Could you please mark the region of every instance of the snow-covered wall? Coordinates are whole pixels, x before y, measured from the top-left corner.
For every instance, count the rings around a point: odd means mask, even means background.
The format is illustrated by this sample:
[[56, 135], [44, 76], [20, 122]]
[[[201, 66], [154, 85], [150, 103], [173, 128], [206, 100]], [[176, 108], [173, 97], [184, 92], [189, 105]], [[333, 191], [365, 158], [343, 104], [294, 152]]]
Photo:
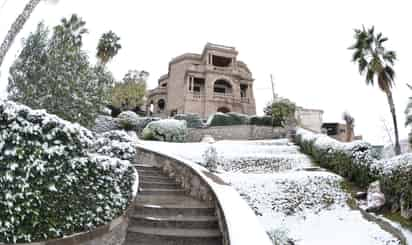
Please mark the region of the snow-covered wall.
[[204, 135], [210, 135], [216, 140], [256, 140], [271, 139], [284, 138], [287, 134], [287, 130], [283, 128], [277, 127], [260, 126], [252, 125], [233, 125], [229, 126], [218, 126], [203, 128], [188, 128], [188, 134], [186, 138], [186, 142], [200, 142]]

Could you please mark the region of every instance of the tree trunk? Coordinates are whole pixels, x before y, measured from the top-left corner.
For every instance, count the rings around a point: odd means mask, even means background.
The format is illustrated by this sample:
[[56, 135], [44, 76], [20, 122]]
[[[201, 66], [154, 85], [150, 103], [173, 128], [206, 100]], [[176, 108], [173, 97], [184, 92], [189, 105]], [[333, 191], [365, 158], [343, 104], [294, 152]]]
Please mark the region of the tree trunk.
[[400, 155], [401, 153], [400, 145], [399, 142], [399, 138], [397, 122], [395, 110], [395, 107], [392, 95], [392, 93], [389, 89], [386, 93], [387, 94], [388, 102], [392, 116], [393, 120], [394, 128], [395, 139], [395, 143], [394, 150], [396, 155]]
[[16, 37], [22, 29], [24, 25], [29, 18], [32, 13], [41, 0], [30, 0], [29, 3], [25, 6], [23, 11], [17, 18], [11, 26], [2, 43], [0, 47], [0, 67], [1, 67], [5, 57]]

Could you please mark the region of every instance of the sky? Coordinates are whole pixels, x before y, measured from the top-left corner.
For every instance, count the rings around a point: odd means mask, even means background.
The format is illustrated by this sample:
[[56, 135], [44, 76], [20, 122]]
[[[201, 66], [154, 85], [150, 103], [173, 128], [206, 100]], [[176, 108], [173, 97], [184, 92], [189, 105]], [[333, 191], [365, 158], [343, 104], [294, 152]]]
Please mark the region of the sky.
[[[43, 20], [49, 27], [58, 24], [61, 18], [76, 13], [86, 21], [89, 32], [84, 41], [84, 46], [93, 61], [98, 40], [102, 33], [112, 30], [121, 37], [120, 41], [123, 47], [109, 65], [116, 78], [121, 79], [129, 69], [145, 70], [150, 72], [148, 87], [153, 89], [157, 84], [157, 79], [167, 72], [169, 62], [172, 58], [187, 52], [201, 53], [205, 44], [209, 42], [236, 47], [239, 53], [238, 58], [248, 65], [255, 79], [254, 88], [258, 114], [262, 114], [263, 107], [272, 97], [270, 74], [274, 76], [276, 93], [280, 96], [288, 98], [304, 108], [323, 109], [323, 122], [340, 122], [344, 111], [351, 113], [355, 119], [355, 133], [363, 135], [364, 139], [374, 144], [382, 144], [388, 141], [388, 132], [383, 124], [390, 128], [392, 121], [386, 97], [377, 87], [366, 86], [364, 76], [360, 75], [355, 64], [351, 62], [352, 51], [347, 49], [353, 42], [353, 29], [372, 25], [390, 39], [385, 43], [387, 48], [395, 50], [398, 55], [398, 60], [394, 67], [396, 74], [395, 87], [393, 91], [401, 140], [407, 137], [409, 130], [404, 125], [405, 118], [404, 111], [409, 97], [412, 93], [406, 86], [407, 82], [412, 83], [412, 30], [409, 26], [412, 22], [411, 7], [408, 1], [352, 0], [341, 1], [315, 0], [290, 0], [286, 1], [274, 0], [210, 0], [206, 1], [182, 0], [152, 0], [148, 1], [120, 0], [115, 1], [103, 0], [61, 0], [54, 5], [51, 0], [40, 3], [18, 37], [1, 68], [0, 83], [0, 97], [6, 97], [8, 70], [21, 49], [21, 40], [36, 28], [37, 23]], [[0, 0], [0, 41], [3, 39], [10, 25], [21, 11], [28, 0]]]

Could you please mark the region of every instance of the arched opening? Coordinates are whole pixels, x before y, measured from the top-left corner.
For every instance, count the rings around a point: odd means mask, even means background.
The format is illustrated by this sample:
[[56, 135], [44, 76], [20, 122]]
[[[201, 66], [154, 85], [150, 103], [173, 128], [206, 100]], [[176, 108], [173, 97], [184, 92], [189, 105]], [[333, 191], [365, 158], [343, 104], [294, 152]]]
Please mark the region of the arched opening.
[[214, 93], [225, 94], [231, 94], [232, 92], [232, 88], [231, 84], [228, 81], [221, 79], [217, 80], [216, 80], [214, 84]]
[[164, 99], [159, 99], [157, 104], [158, 106], [159, 111], [163, 111], [165, 108], [166, 103]]
[[226, 107], [219, 107], [217, 110], [217, 112], [226, 113], [230, 112], [230, 109]]

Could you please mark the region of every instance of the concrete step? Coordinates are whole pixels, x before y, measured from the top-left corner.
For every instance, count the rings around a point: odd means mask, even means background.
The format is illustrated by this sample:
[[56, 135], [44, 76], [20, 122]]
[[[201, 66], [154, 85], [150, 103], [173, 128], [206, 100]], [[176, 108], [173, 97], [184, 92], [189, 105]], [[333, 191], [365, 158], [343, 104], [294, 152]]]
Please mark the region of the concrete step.
[[206, 204], [187, 196], [174, 196], [171, 199], [170, 196], [164, 195], [138, 195], [135, 201], [134, 214], [138, 215], [151, 216], [214, 216], [216, 211], [212, 205], [206, 205]]
[[152, 215], [150, 216], [138, 214], [135, 214], [130, 217], [130, 221], [129, 225], [132, 226], [148, 227], [171, 228], [181, 228], [204, 229], [219, 229], [218, 222], [216, 216], [199, 216], [167, 215], [159, 216], [161, 215]]
[[161, 228], [149, 228], [137, 226], [129, 227], [125, 245], [139, 244], [162, 245], [206, 245], [211, 245], [222, 244], [221, 235], [220, 231], [217, 229], [183, 229], [175, 228], [177, 229]]
[[178, 188], [173, 189], [159, 188], [145, 188], [139, 187], [139, 195], [184, 195], [186, 190]]
[[132, 164], [134, 165], [136, 169], [141, 170], [159, 170], [160, 172], [160, 168], [152, 165], [146, 164]]
[[139, 176], [139, 182], [149, 182], [166, 183], [172, 183], [172, 184], [176, 183], [174, 179], [166, 177], [156, 176]]
[[160, 170], [137, 170], [139, 175], [142, 176], [154, 176], [163, 177], [167, 177], [167, 176], [163, 174]]
[[148, 188], [165, 189], [177, 189], [179, 188], [177, 184], [178, 183], [170, 182], [163, 182], [141, 181], [139, 184], [140, 187], [143, 188]]

